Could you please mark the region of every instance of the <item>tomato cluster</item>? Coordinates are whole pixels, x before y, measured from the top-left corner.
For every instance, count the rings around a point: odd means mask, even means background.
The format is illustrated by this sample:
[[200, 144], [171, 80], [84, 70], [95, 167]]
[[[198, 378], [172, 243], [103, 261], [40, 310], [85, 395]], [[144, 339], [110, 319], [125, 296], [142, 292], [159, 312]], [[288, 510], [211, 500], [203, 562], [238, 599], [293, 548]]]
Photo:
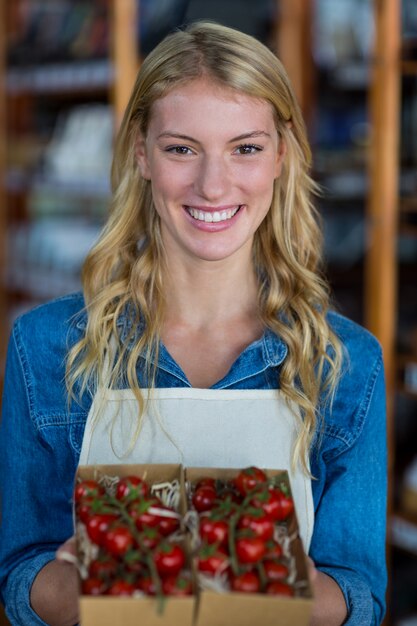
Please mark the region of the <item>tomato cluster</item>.
[[180, 524], [180, 515], [171, 507], [167, 506], [156, 496], [151, 494], [149, 485], [139, 477], [134, 475], [120, 478], [114, 490], [106, 489], [96, 480], [82, 480], [75, 485], [74, 500], [78, 524], [78, 540], [79, 550], [82, 554], [82, 537], [88, 544], [89, 550], [84, 550], [84, 569], [81, 584], [83, 594], [92, 595], [129, 596], [139, 592], [149, 595], [188, 595], [192, 593], [191, 573], [186, 569], [186, 556], [181, 543]]
[[[294, 510], [294, 504], [286, 484], [280, 476], [269, 478], [261, 469], [252, 466], [241, 470], [230, 480], [220, 480], [206, 476], [191, 484], [188, 494], [191, 516], [182, 519], [176, 510], [161, 500], [144, 480], [133, 474], [109, 482], [110, 487], [104, 487], [101, 481], [83, 479], [76, 483], [74, 494], [82, 594], [89, 595], [129, 596], [143, 594], [160, 597], [166, 595], [183, 596], [193, 594], [193, 581], [185, 549], [185, 535], [190, 534], [192, 549], [190, 555], [194, 561], [199, 584], [203, 589], [208, 580], [223, 591], [256, 592], [272, 594], [294, 595], [292, 566], [282, 542], [283, 531]], [[186, 519], [195, 521], [186, 528]]]
[[278, 530], [288, 520], [294, 509], [294, 503], [285, 484], [281, 484], [274, 479], [268, 479], [267, 475], [259, 468], [253, 466], [241, 470], [232, 481], [216, 480], [210, 477], [205, 477], [199, 480], [191, 487], [190, 496], [191, 505], [199, 515], [199, 546], [196, 556], [196, 566], [200, 576], [200, 584], [205, 585], [201, 575], [217, 578], [220, 586], [231, 591], [246, 592], [260, 592], [270, 594], [294, 595], [294, 589], [289, 583], [290, 571], [289, 564], [279, 539], [282, 534]]

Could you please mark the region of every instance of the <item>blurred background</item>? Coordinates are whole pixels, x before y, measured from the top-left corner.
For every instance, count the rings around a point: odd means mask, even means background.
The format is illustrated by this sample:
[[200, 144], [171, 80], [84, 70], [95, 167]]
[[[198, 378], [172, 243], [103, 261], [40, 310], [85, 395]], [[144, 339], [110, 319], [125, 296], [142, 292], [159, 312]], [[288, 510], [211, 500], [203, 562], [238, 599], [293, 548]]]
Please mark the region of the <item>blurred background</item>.
[[388, 547], [390, 586], [388, 624], [407, 626], [417, 625], [417, 40], [417, 1], [413, 0], [77, 0], [0, 0], [0, 303], [1, 319], [0, 342], [1, 374], [11, 324], [18, 314], [51, 298], [80, 289], [80, 270], [84, 257], [96, 239], [107, 214], [109, 199], [109, 173], [114, 133], [121, 118], [141, 59], [174, 27], [199, 18], [209, 18], [244, 31], [260, 39], [281, 57], [290, 75], [305, 115], [314, 158], [313, 175], [324, 191], [318, 203], [324, 221], [326, 270], [334, 292], [334, 304], [342, 313], [371, 329], [384, 347], [388, 389], [390, 464], [390, 495]]

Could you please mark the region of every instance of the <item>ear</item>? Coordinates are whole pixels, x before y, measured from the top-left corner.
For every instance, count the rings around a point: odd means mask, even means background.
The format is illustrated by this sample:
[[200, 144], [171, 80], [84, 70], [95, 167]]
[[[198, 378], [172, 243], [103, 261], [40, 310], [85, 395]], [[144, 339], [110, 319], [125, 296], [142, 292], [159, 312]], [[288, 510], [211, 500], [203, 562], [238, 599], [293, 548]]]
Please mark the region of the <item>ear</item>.
[[275, 178], [277, 178], [281, 175], [283, 163], [287, 152], [287, 146], [285, 141], [283, 137], [279, 134], [279, 141], [276, 159], [275, 168]]
[[136, 141], [135, 150], [136, 161], [139, 169], [142, 176], [145, 180], [150, 180], [151, 178], [149, 162], [146, 149], [146, 142], [145, 138], [141, 135], [139, 135]]

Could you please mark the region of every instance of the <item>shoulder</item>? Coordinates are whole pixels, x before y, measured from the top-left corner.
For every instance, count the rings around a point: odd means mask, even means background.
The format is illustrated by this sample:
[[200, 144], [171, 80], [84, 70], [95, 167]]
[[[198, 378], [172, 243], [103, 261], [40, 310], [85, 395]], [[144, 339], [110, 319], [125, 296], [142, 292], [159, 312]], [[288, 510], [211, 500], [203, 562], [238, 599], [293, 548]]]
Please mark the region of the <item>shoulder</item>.
[[374, 419], [374, 413], [383, 410], [385, 400], [384, 381], [384, 370], [381, 346], [376, 338], [367, 330], [356, 323], [335, 312], [330, 312], [327, 317], [330, 326], [342, 344], [342, 363], [339, 380], [334, 394], [330, 402], [325, 403], [324, 418], [324, 429], [326, 434], [339, 441], [335, 448], [340, 452], [346, 447], [350, 447], [358, 438], [367, 424]]
[[75, 293], [49, 302], [36, 307], [18, 317], [14, 323], [12, 334], [20, 359], [25, 370], [36, 372], [48, 371], [49, 374], [61, 372], [63, 362], [69, 348], [81, 338], [85, 324], [84, 300], [81, 293]]
[[33, 341], [68, 333], [71, 328], [83, 326], [86, 318], [84, 300], [81, 293], [75, 293], [61, 297], [38, 306], [19, 316], [14, 323], [14, 331], [19, 333], [23, 338]]
[[330, 311], [327, 315], [327, 320], [329, 325], [340, 341], [343, 348], [345, 365], [365, 367], [365, 365], [369, 367], [375, 362], [381, 360], [382, 356], [382, 352], [380, 344], [376, 337], [366, 329], [357, 323], [334, 311]]

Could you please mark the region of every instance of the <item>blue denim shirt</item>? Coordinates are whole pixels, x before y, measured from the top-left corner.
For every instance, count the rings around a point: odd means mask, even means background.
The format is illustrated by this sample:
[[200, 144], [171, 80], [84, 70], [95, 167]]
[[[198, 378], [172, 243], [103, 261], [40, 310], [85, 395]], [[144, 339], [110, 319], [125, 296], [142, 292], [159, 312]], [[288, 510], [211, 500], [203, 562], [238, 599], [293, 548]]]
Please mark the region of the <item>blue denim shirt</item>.
[[[37, 308], [17, 320], [9, 344], [0, 432], [0, 474], [2, 519], [0, 529], [0, 592], [12, 625], [40, 625], [45, 623], [31, 610], [29, 599], [31, 585], [39, 570], [54, 557], [55, 549], [73, 533], [71, 502], [74, 479], [91, 398], [85, 397], [81, 406], [75, 403], [68, 407], [64, 379], [65, 359], [68, 347], [81, 338], [86, 324], [82, 295], [74, 294]], [[386, 494], [386, 442], [384, 378], [380, 345], [366, 330], [332, 311], [328, 321], [344, 345], [346, 356], [342, 375], [332, 406], [323, 405], [324, 428], [311, 452], [312, 485], [315, 510], [315, 524], [310, 553], [318, 568], [336, 580], [345, 596], [349, 615], [345, 624], [363, 626], [380, 624], [384, 613], [386, 580], [385, 548]], [[220, 389], [265, 389], [278, 387], [280, 367], [287, 355], [287, 347], [279, 337], [267, 330], [263, 337], [246, 348], [233, 365], [227, 375], [212, 387]], [[184, 373], [162, 345], [156, 383], [158, 387], [191, 386]], [[142, 377], [140, 365], [137, 373]]]

